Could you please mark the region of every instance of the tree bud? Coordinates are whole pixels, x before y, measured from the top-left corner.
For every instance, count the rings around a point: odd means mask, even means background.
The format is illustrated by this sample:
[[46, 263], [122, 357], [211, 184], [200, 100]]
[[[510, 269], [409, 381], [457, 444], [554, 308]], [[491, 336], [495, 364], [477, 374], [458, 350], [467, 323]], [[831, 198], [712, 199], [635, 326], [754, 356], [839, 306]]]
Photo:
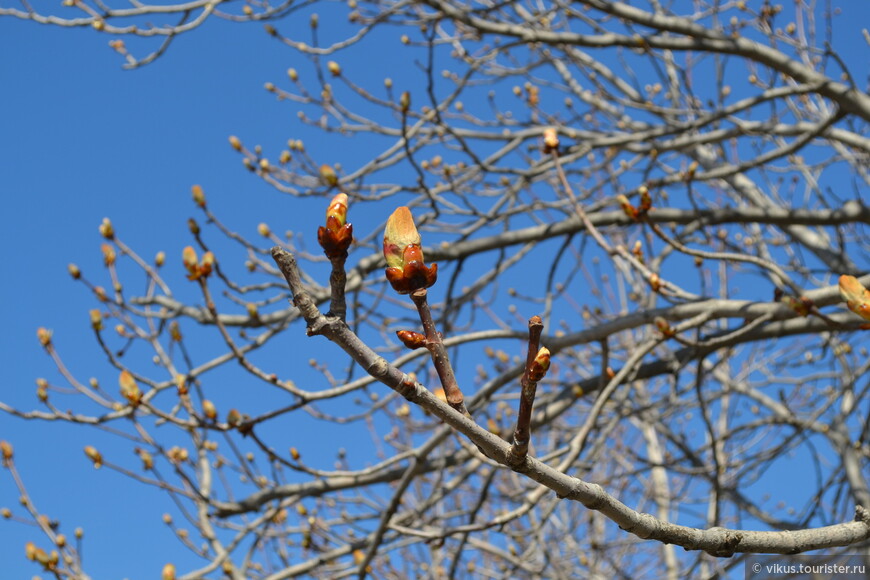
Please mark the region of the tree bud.
[[212, 421], [216, 419], [217, 415], [216, 407], [211, 400], [205, 399], [202, 402], [202, 406], [203, 414], [206, 418]]
[[198, 258], [195, 249], [191, 246], [186, 246], [183, 251], [182, 255], [183, 265], [191, 275], [195, 275], [198, 269]]
[[650, 210], [652, 206], [652, 202], [650, 194], [648, 188], [645, 186], [641, 186], [639, 189], [641, 200], [640, 210], [644, 215]]
[[123, 397], [128, 401], [131, 406], [135, 407], [140, 404], [142, 394], [134, 378], [130, 372], [126, 370], [122, 370], [119, 377], [120, 392]]
[[2, 453], [3, 465], [8, 466], [12, 460], [14, 454], [13, 450], [13, 446], [7, 441], [3, 440], [4, 441], [0, 441], [0, 453]]
[[559, 139], [558, 134], [555, 128], [548, 128], [543, 131], [544, 145], [544, 152], [549, 153], [558, 150], [559, 144]]
[[147, 471], [153, 469], [153, 456], [148, 451], [141, 449], [137, 448], [136, 451], [143, 463], [143, 469]]
[[426, 343], [426, 339], [423, 334], [416, 332], [404, 330], [401, 330], [396, 332], [398, 338], [408, 349], [416, 349], [425, 347]]
[[89, 311], [90, 320], [92, 328], [96, 331], [101, 331], [103, 328], [103, 320], [101, 311], [98, 309], [93, 309]]
[[108, 297], [105, 289], [101, 286], [96, 286], [93, 290], [97, 299], [101, 302], [108, 302]]
[[396, 209], [387, 221], [383, 242], [383, 251], [388, 267], [402, 267], [404, 248], [410, 245], [420, 245], [421, 237], [414, 223], [410, 210], [403, 206]]
[[109, 218], [107, 217], [102, 219], [102, 221], [98, 229], [100, 234], [107, 239], [113, 239], [115, 234], [112, 224]]
[[39, 327], [37, 330], [37, 337], [40, 343], [43, 347], [47, 348], [51, 346], [52, 338], [52, 331], [49, 330], [43, 327]]
[[164, 567], [162, 571], [162, 580], [176, 580], [176, 569], [173, 563], [167, 563]]
[[178, 446], [174, 446], [167, 451], [167, 457], [172, 463], [177, 464], [183, 463], [189, 460], [189, 453], [186, 448]]
[[528, 377], [530, 381], [537, 382], [543, 379], [550, 366], [550, 351], [545, 347], [541, 347], [531, 365], [530, 365]]
[[336, 258], [346, 254], [352, 242], [352, 224], [347, 223], [348, 197], [345, 193], [338, 193], [331, 201], [326, 212], [326, 226], [318, 227], [318, 241], [328, 258]]
[[177, 342], [181, 342], [182, 336], [179, 323], [174, 319], [169, 326], [170, 336], [173, 341]]
[[114, 249], [110, 244], [105, 243], [101, 245], [101, 250], [103, 254], [104, 263], [107, 267], [111, 266], [115, 263], [116, 259], [116, 253]]
[[99, 469], [103, 463], [103, 458], [101, 454], [95, 447], [91, 446], [87, 446], [84, 448], [84, 452], [87, 457], [92, 460], [95, 469]]
[[214, 255], [210, 250], [203, 255], [202, 263], [200, 267], [198, 272], [198, 276], [204, 278], [209, 276], [212, 272], [214, 267], [215, 261]]
[[839, 279], [839, 291], [841, 296], [850, 310], [866, 320], [870, 321], [870, 291], [861, 284], [855, 277], [847, 275], [842, 275]]
[[200, 185], [193, 185], [191, 189], [192, 193], [193, 200], [199, 207], [204, 208], [206, 207], [206, 200], [204, 192]]
[[335, 170], [332, 166], [326, 164], [320, 165], [319, 172], [320, 178], [323, 183], [331, 187], [337, 186], [338, 182], [338, 177]]
[[659, 331], [666, 337], [671, 337], [675, 335], [675, 331], [671, 327], [668, 321], [662, 317], [658, 316], [654, 318], [654, 323]]

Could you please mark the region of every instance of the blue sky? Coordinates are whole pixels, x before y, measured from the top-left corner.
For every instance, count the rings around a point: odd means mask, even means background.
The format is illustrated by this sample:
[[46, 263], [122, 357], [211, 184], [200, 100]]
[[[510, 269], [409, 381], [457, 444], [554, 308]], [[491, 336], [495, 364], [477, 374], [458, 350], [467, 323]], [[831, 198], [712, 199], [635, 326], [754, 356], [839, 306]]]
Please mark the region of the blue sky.
[[[278, 195], [245, 170], [226, 141], [230, 133], [253, 139], [272, 138], [273, 149], [283, 142], [275, 126], [280, 123], [289, 131], [296, 119], [263, 90], [263, 83], [284, 74], [292, 59], [261, 58], [264, 52], [274, 54], [275, 47], [259, 25], [231, 26], [218, 20], [175, 42], [168, 57], [138, 71], [121, 71], [121, 59], [107, 45], [108, 37], [85, 30], [66, 30], [0, 18], [0, 133], [5, 141], [0, 167], [0, 194], [6, 206], [0, 236], [5, 273], [0, 295], [7, 308], [0, 343], [3, 363], [0, 378], [3, 400], [29, 410], [37, 406], [34, 378], [55, 376], [52, 363], [34, 338], [37, 326], [51, 327], [63, 356], [82, 377], [99, 376], [107, 385], [112, 379], [87, 328], [87, 311], [94, 304], [83, 286], [74, 283], [65, 270], [70, 261], [93, 274], [102, 269], [97, 227], [104, 216], [111, 216], [120, 236], [150, 259], [160, 248], [167, 252], [170, 269], [178, 265], [176, 253], [188, 242], [185, 221], [196, 212], [190, 200], [190, 185], [203, 184], [215, 208], [232, 209], [232, 224], [252, 235], [265, 213], [290, 212], [291, 198]], [[58, 519], [69, 537], [77, 525], [86, 529], [85, 566], [94, 578], [154, 578], [166, 560], [183, 561], [185, 551], [160, 522], [160, 515], [169, 508], [165, 499], [110, 472], [90, 470], [81, 449], [97, 436], [59, 425], [17, 421], [0, 414], [0, 437], [14, 443], [18, 465], [40, 509]], [[37, 531], [0, 521], [0, 557], [6, 578], [28, 578], [39, 569], [24, 559], [24, 543], [31, 539], [46, 544]], [[4, 473], [0, 479], [0, 503], [17, 509], [11, 479]], [[135, 517], [137, 526], [124, 524]]]
[[[287, 139], [310, 136], [288, 104], [279, 102], [263, 88], [265, 82], [286, 83], [286, 68], [295, 67], [304, 75], [310, 65], [266, 35], [261, 24], [237, 25], [214, 19], [201, 28], [176, 40], [165, 57], [137, 71], [122, 70], [123, 60], [107, 45], [111, 37], [88, 30], [68, 30], [0, 17], [0, 133], [6, 141], [0, 161], [0, 192], [7, 208], [0, 234], [7, 283], [0, 285], [0, 297], [9, 306], [0, 338], [2, 400], [23, 410], [38, 409], [34, 381], [39, 376], [64, 384], [34, 335], [38, 326], [50, 328], [61, 356], [80, 380], [95, 376], [112, 391], [118, 374], [107, 365], [89, 329], [88, 310], [96, 306], [89, 292], [69, 277], [66, 266], [73, 261], [97, 283], [106, 283], [97, 226], [108, 215], [122, 239], [148, 260], [159, 250], [167, 251], [167, 271], [181, 289], [180, 249], [192, 242], [186, 224], [188, 217], [202, 218], [191, 200], [190, 186], [203, 185], [211, 207], [230, 227], [256, 240], [257, 225], [265, 220], [278, 232], [311, 224], [306, 209], [322, 214], [322, 201], [303, 201], [278, 193], [246, 170], [226, 139], [237, 134], [249, 147], [256, 143], [273, 152], [285, 147]], [[95, 444], [106, 455], [113, 454], [113, 437], [92, 430], [53, 423], [22, 421], [0, 413], [0, 437], [14, 444], [16, 463], [39, 510], [58, 520], [68, 538], [79, 525], [85, 530], [84, 567], [95, 578], [154, 578], [168, 560], [183, 570], [200, 565], [162, 524], [162, 513], [174, 510], [166, 496], [105, 469], [93, 471], [81, 448]], [[8, 578], [29, 577], [40, 569], [23, 557], [27, 540], [49, 549], [42, 533], [29, 526], [0, 520], [0, 561]], [[315, 140], [306, 140], [307, 151], [329, 163], [365, 155], [367, 151], [335, 151]], [[0, 504], [21, 513], [12, 479], [0, 473]], [[347, 437], [320, 437], [304, 442], [311, 448], [354, 447]], [[341, 56], [344, 67], [365, 66], [366, 52]], [[281, 26], [308, 29], [307, 17]], [[305, 357], [318, 356], [324, 350], [313, 343]], [[130, 465], [129, 450], [124, 446], [121, 458]]]
[[[107, 386], [115, 379], [89, 335], [87, 311], [95, 306], [89, 294], [66, 273], [67, 263], [76, 262], [85, 273], [102, 271], [97, 225], [109, 215], [123, 239], [149, 259], [158, 249], [168, 252], [168, 268], [177, 268], [177, 252], [189, 242], [184, 222], [197, 213], [190, 199], [190, 185], [202, 184], [215, 211], [252, 238], [263, 219], [282, 232], [281, 216], [299, 216], [300, 201], [280, 195], [243, 169], [238, 155], [228, 146], [227, 137], [235, 133], [246, 143], [261, 143], [266, 151], [277, 151], [287, 140], [304, 134], [293, 108], [278, 102], [263, 89], [263, 83], [283, 81], [287, 67], [307, 67], [291, 50], [282, 51], [257, 25], [233, 25], [217, 20], [177, 40], [164, 58], [138, 71], [122, 71], [122, 61], [107, 45], [109, 37], [86, 30], [67, 30], [0, 18], [0, 137], [0, 192], [5, 208], [0, 236], [4, 284], [0, 284], [0, 299], [6, 308], [0, 340], [0, 399], [28, 410], [37, 406], [34, 378], [57, 376], [35, 337], [37, 326], [52, 328], [59, 349], [76, 374], [99, 377]], [[183, 570], [187, 553], [162, 524], [160, 515], [171, 508], [164, 496], [106, 470], [90, 470], [80, 448], [101, 438], [88, 430], [17, 420], [0, 413], [0, 437], [15, 444], [17, 464], [40, 510], [58, 519], [68, 536], [79, 525], [85, 529], [84, 564], [93, 578], [154, 578], [165, 561], [176, 561]], [[0, 521], [0, 561], [9, 578], [26, 578], [38, 569], [24, 558], [24, 543], [30, 539], [46, 545], [40, 533], [27, 527]], [[15, 488], [7, 474], [0, 474], [0, 505], [17, 509]], [[370, 66], [371, 53], [342, 54], [343, 67]], [[844, 39], [845, 54], [867, 55], [859, 37]], [[379, 74], [394, 74], [389, 49], [378, 55]], [[314, 155], [329, 156], [329, 150], [313, 140], [306, 143]]]

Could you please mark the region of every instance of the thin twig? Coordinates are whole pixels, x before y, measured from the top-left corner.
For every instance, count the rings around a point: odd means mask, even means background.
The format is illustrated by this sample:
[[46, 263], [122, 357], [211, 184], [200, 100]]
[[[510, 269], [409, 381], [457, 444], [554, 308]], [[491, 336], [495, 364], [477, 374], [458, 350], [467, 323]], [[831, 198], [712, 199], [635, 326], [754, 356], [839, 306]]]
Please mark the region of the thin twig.
[[464, 404], [464, 397], [458, 385], [441, 335], [437, 330], [427, 301], [427, 290], [423, 288], [410, 293], [411, 298], [418, 310], [426, 338], [425, 346], [430, 352], [433, 362], [446, 396], [448, 404], [456, 410], [470, 417], [469, 413]]
[[514, 434], [514, 440], [511, 449], [511, 459], [519, 463], [527, 456], [530, 437], [530, 420], [536, 392], [537, 382], [530, 378], [530, 371], [539, 349], [540, 339], [543, 329], [542, 319], [538, 316], [533, 316], [529, 321], [529, 336], [527, 357], [524, 371], [521, 381], [521, 394], [516, 427]]

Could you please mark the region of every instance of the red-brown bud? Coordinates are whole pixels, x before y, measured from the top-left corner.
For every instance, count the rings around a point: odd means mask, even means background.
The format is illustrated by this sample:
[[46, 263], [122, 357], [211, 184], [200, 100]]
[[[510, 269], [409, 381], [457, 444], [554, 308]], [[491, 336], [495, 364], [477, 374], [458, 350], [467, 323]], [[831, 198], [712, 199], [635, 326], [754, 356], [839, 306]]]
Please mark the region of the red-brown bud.
[[404, 330], [401, 330], [396, 332], [398, 338], [408, 349], [416, 349], [425, 347], [426, 343], [426, 339], [423, 334], [416, 332]]
[[318, 228], [318, 241], [328, 258], [336, 258], [345, 255], [352, 242], [352, 224], [347, 223], [348, 201], [347, 194], [339, 193], [331, 201], [326, 212], [326, 225]]
[[672, 328], [667, 320], [662, 317], [655, 317], [654, 322], [657, 328], [664, 336], [669, 338], [674, 336], [675, 332]]
[[648, 188], [645, 186], [641, 186], [639, 189], [641, 199], [640, 212], [645, 215], [652, 207], [652, 202], [650, 194]]
[[528, 377], [530, 381], [537, 382], [543, 379], [550, 366], [550, 361], [551, 357], [550, 352], [546, 347], [541, 347], [538, 352], [529, 369]]
[[623, 210], [626, 215], [633, 220], [637, 220], [639, 215], [638, 209], [633, 206], [629, 201], [627, 197], [623, 195], [618, 195], [616, 198]]
[[807, 317], [814, 305], [812, 301], [806, 297], [802, 297], [798, 299], [788, 295], [785, 295], [780, 298], [780, 301], [788, 306], [797, 313], [800, 317]]
[[406, 207], [399, 207], [390, 217], [387, 222], [383, 242], [383, 251], [387, 264], [386, 277], [396, 291], [401, 294], [408, 294], [416, 290], [432, 286], [437, 279], [437, 263], [428, 268], [424, 262], [423, 252], [420, 243], [421, 239], [413, 220], [410, 210]]

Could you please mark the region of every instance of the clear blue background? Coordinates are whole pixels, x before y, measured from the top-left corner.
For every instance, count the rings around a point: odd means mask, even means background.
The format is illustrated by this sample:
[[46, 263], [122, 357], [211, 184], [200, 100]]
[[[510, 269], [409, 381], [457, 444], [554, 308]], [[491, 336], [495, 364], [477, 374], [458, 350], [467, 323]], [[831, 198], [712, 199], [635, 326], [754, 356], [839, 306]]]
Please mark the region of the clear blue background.
[[[110, 37], [90, 30], [65, 30], [0, 17], [0, 198], [2, 202], [0, 303], [3, 309], [0, 343], [0, 399], [24, 409], [37, 408], [35, 377], [58, 378], [51, 362], [36, 340], [37, 326], [52, 328], [60, 353], [78, 377], [99, 376], [107, 386], [113, 379], [89, 333], [87, 312], [95, 303], [82, 285], [74, 283], [66, 272], [67, 264], [75, 261], [86, 273], [102, 271], [98, 223], [110, 215], [123, 240], [149, 258], [159, 249], [168, 252], [167, 268], [177, 268], [177, 251], [189, 242], [185, 221], [197, 213], [190, 199], [190, 185], [203, 184], [212, 208], [235, 228], [255, 238], [256, 225], [265, 219], [281, 232], [280, 216], [299, 213], [294, 199], [277, 193], [241, 166], [240, 157], [227, 145], [227, 137], [235, 133], [247, 144], [261, 143], [266, 151], [278, 151], [288, 139], [309, 136], [295, 116], [295, 107], [280, 103], [263, 89], [264, 82], [282, 82], [287, 68], [307, 65], [291, 50], [283, 50], [256, 25], [234, 25], [214, 19], [200, 29], [177, 39], [165, 57], [138, 71], [121, 71], [122, 59], [107, 46]], [[163, 525], [160, 514], [172, 508], [165, 496], [107, 470], [93, 471], [81, 452], [82, 446], [111, 440], [89, 429], [18, 420], [0, 413], [0, 437], [15, 444], [17, 464], [40, 510], [61, 521], [61, 528], [70, 538], [76, 526], [85, 528], [84, 567], [94, 578], [157, 578], [164, 562], [175, 561], [181, 571], [197, 563]], [[30, 539], [48, 548], [40, 531], [0, 520], [0, 578], [29, 578], [40, 569], [24, 559], [24, 543]], [[342, 66], [377, 66], [375, 74], [399, 76], [386, 49], [373, 62], [371, 52], [342, 53]], [[838, 49], [864, 75], [868, 48], [859, 34], [837, 35]], [[12, 480], [0, 473], [0, 503], [20, 513]], [[861, 2], [852, 24], [867, 23], [870, 9]], [[306, 139], [307, 148], [315, 155], [328, 155], [328, 148]]]
[[[110, 215], [122, 239], [150, 260], [159, 249], [168, 252], [167, 268], [176, 268], [179, 249], [190, 242], [185, 220], [198, 214], [190, 200], [190, 185], [200, 183], [208, 192], [210, 204], [238, 229], [256, 238], [256, 225], [265, 218], [291, 212], [292, 198], [276, 193], [241, 166], [240, 157], [228, 146], [227, 137], [233, 133], [277, 151], [298, 124], [292, 110], [264, 91], [264, 82], [281, 80], [294, 57], [267, 36], [260, 25], [232, 25], [215, 19], [194, 33], [178, 39], [166, 57], [138, 71], [121, 70], [122, 59], [108, 46], [109, 37], [90, 30], [66, 30], [0, 17], [0, 197], [4, 209], [0, 237], [3, 270], [0, 297], [5, 310], [0, 338], [0, 399], [26, 410], [37, 408], [35, 377], [58, 378], [51, 361], [36, 341], [37, 326], [52, 328], [58, 350], [79, 378], [97, 376], [112, 389], [114, 380], [89, 332], [87, 310], [95, 306], [90, 294], [66, 274], [67, 263], [74, 262], [99, 281], [103, 275], [97, 227], [103, 217]], [[93, 578], [157, 578], [164, 562], [175, 561], [183, 571], [187, 552], [160, 519], [171, 507], [166, 497], [108, 470], [90, 470], [82, 446], [111, 439], [88, 428], [18, 420], [0, 413], [0, 437], [14, 443], [17, 464], [39, 509], [61, 522], [61, 529], [70, 539], [77, 525], [85, 529], [84, 564]], [[25, 541], [49, 548], [41, 531], [0, 520], [0, 578], [29, 578], [41, 568], [23, 558]], [[11, 478], [0, 473], [0, 504], [20, 512]]]

